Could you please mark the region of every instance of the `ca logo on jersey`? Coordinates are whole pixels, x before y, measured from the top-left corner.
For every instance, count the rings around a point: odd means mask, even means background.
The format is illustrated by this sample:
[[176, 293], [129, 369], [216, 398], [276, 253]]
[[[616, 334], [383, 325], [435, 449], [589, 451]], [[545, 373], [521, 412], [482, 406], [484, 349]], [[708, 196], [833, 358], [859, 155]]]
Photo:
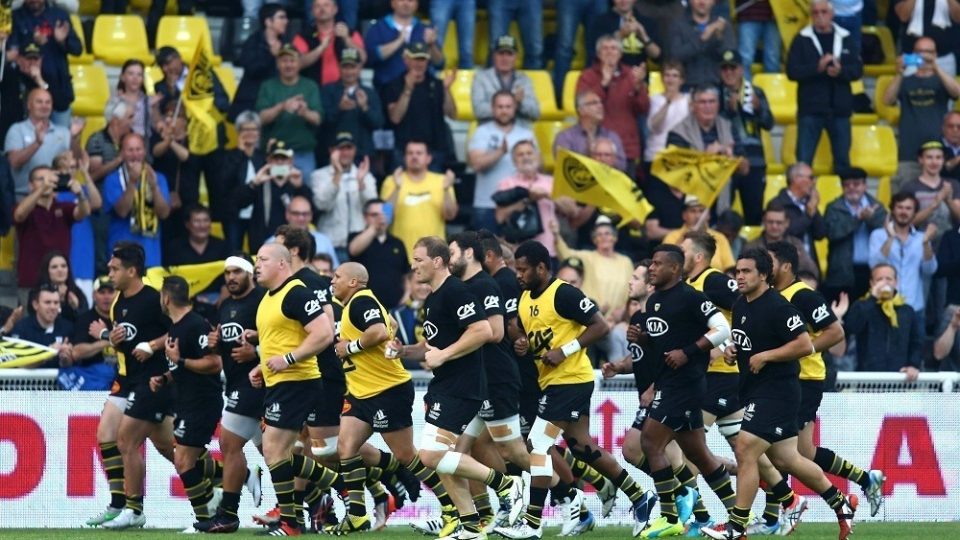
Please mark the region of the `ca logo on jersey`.
[[829, 316], [829, 312], [826, 304], [821, 304], [812, 314], [812, 318], [814, 322], [821, 322]]
[[476, 314], [476, 307], [475, 302], [471, 302], [460, 306], [457, 310], [457, 315], [460, 320], [464, 320], [470, 318]]
[[734, 329], [731, 334], [732, 339], [739, 349], [745, 351], [752, 351], [752, 342], [749, 337], [744, 331], [739, 329]]
[[425, 321], [423, 325], [423, 332], [428, 341], [433, 339], [438, 333], [438, 329], [435, 324], [429, 321]]
[[579, 306], [580, 310], [584, 313], [587, 313], [596, 306], [593, 301], [586, 297], [585, 297], [580, 301]]
[[198, 343], [201, 349], [201, 350], [209, 348], [208, 347], [209, 340], [208, 335], [204, 334], [205, 335], [201, 335], [198, 339]]
[[311, 315], [322, 309], [321, 304], [319, 300], [314, 299], [307, 302], [304, 306], [304, 310], [307, 315]]
[[788, 319], [786, 324], [787, 328], [791, 331], [795, 330], [803, 325], [803, 321], [799, 315], [794, 315]]
[[315, 295], [318, 301], [322, 303], [328, 303], [328, 293], [326, 289], [315, 289]]
[[488, 295], [484, 300], [484, 308], [487, 310], [498, 308], [500, 304], [500, 300], [498, 296], [494, 295]]
[[543, 353], [549, 352], [554, 333], [551, 327], [544, 330], [532, 331], [528, 333], [528, 337], [529, 349], [535, 358], [541, 358]]
[[137, 327], [127, 322], [122, 322], [118, 325], [124, 329], [125, 334], [124, 341], [132, 341], [136, 336], [138, 332]]
[[239, 342], [241, 338], [244, 329], [239, 323], [233, 322], [221, 325], [220, 330], [221, 339], [226, 342]]
[[727, 284], [729, 289], [733, 292], [737, 292], [738, 290], [738, 286], [736, 280], [732, 279], [730, 279]]
[[518, 307], [518, 299], [513, 298], [506, 300], [504, 308], [507, 313], [512, 313], [517, 311]]
[[669, 330], [669, 325], [664, 319], [657, 317], [652, 317], [647, 319], [646, 326], [648, 334], [652, 337], [657, 337], [666, 334]]
[[371, 308], [371, 309], [366, 310], [363, 317], [365, 322], [369, 322], [376, 319], [380, 318], [380, 309]]
[[711, 311], [715, 309], [714, 304], [710, 301], [708, 300], [701, 303], [700, 307], [701, 311], [703, 314], [707, 314], [711, 312]]

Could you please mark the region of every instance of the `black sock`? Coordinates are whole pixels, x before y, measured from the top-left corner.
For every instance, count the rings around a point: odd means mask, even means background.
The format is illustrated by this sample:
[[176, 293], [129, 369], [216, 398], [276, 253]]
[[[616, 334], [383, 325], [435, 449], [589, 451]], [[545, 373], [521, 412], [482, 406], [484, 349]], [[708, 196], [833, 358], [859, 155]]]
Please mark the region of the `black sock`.
[[724, 465], [720, 465], [717, 469], [704, 477], [710, 487], [719, 498], [729, 513], [735, 504], [736, 494], [733, 490], [729, 474]]
[[225, 513], [234, 518], [238, 518], [237, 514], [241, 495], [239, 492], [230, 492], [224, 491], [220, 507]]
[[512, 487], [513, 483], [513, 480], [492, 468], [490, 468], [485, 481], [485, 484], [493, 489], [498, 495], [502, 496], [505, 491]]
[[762, 517], [768, 526], [774, 526], [779, 520], [779, 516], [780, 504], [773, 492], [771, 488], [764, 489], [765, 497], [765, 505]]
[[301, 455], [294, 455], [291, 464], [295, 476], [314, 483], [321, 489], [325, 489], [330, 487], [338, 477], [338, 473], [316, 462], [315, 460], [306, 458]]
[[795, 494], [787, 482], [787, 478], [785, 475], [780, 481], [769, 489], [783, 508], [788, 508], [794, 503]]
[[274, 464], [269, 467], [271, 478], [276, 494], [278, 505], [280, 509], [281, 520], [290, 526], [297, 527], [298, 523], [296, 513], [294, 494], [294, 468], [292, 464], [292, 460], [288, 459]]
[[198, 458], [198, 462], [203, 463], [203, 471], [204, 477], [210, 479], [211, 485], [216, 486], [222, 485], [223, 470], [224, 472], [223, 462], [215, 459], [211, 455], [208, 450], [205, 450]]
[[540, 528], [541, 524], [543, 507], [546, 501], [548, 489], [530, 486], [530, 498], [529, 503], [526, 509], [525, 519], [530, 526], [536, 529]]
[[460, 515], [460, 522], [464, 530], [474, 533], [480, 533], [480, 515], [475, 512], [470, 514]]
[[[687, 465], [684, 464], [674, 470], [674, 474], [682, 486], [693, 490], [699, 492], [696, 477]], [[703, 503], [702, 497], [698, 496], [693, 510], [695, 517], [698, 522], [704, 523], [710, 520], [710, 515]]]
[[739, 532], [744, 532], [749, 520], [750, 508], [742, 508], [734, 506], [729, 513], [729, 524], [731, 528]]
[[832, 450], [825, 448], [817, 447], [813, 461], [823, 470], [828, 473], [838, 476], [844, 477], [857, 483], [865, 492], [870, 486], [869, 476], [865, 471], [841, 457], [836, 455]]
[[361, 456], [358, 455], [351, 458], [340, 460], [340, 474], [343, 479], [347, 489], [348, 494], [347, 505], [348, 512], [351, 516], [360, 517], [366, 516], [364, 485], [366, 478], [366, 473]]
[[572, 497], [573, 486], [559, 479], [558, 484], [550, 488], [551, 503], [554, 505], [560, 504]]
[[668, 467], [653, 472], [652, 475], [657, 493], [660, 499], [661, 510], [661, 514], [670, 523], [678, 523], [678, 511], [675, 504], [675, 496], [676, 492], [681, 486], [674, 474], [672, 468]]
[[472, 497], [477, 513], [481, 519], [488, 519], [494, 516], [489, 495], [485, 488], [482, 493], [474, 494]]
[[296, 516], [296, 520], [299, 527], [303, 527], [305, 523], [304, 522], [304, 511], [303, 513], [304, 505], [305, 491], [301, 490], [294, 490], [294, 505]]
[[210, 501], [212, 486], [209, 478], [203, 477], [204, 465], [202, 461], [198, 461], [193, 468], [179, 475], [182, 481], [187, 496], [191, 504], [198, 522], [210, 519], [209, 511], [206, 504]]
[[384, 470], [384, 476], [388, 476], [391, 474], [396, 472], [400, 465], [399, 461], [390, 453], [381, 451], [380, 461], [379, 461], [378, 467]]
[[443, 507], [453, 506], [453, 502], [442, 483], [438, 475], [433, 469], [429, 469], [421, 463], [417, 456], [407, 467], [420, 481], [429, 487]]
[[141, 515], [143, 511], [143, 504], [144, 498], [141, 494], [140, 496], [125, 496], [125, 508], [129, 508], [133, 511], [135, 515]]
[[642, 491], [632, 478], [631, 478], [626, 470], [621, 470], [621, 473], [614, 479], [610, 479], [623, 493], [627, 495], [631, 502], [635, 502], [643, 495]]
[[122, 509], [125, 505], [123, 466], [122, 458], [116, 442], [99, 443], [99, 447], [101, 459], [108, 481], [111, 497], [110, 507], [117, 509]]
[[831, 485], [829, 488], [820, 494], [824, 501], [835, 511], [839, 511], [845, 502], [845, 498], [842, 492], [839, 491], [836, 487]]
[[505, 469], [508, 475], [513, 476], [521, 476], [524, 471], [521, 467], [511, 462], [505, 462]]

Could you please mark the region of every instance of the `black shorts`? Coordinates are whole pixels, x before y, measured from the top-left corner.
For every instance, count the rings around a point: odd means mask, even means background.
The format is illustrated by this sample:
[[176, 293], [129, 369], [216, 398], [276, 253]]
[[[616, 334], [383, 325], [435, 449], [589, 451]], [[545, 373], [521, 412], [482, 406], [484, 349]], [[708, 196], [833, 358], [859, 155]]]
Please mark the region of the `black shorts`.
[[109, 395], [119, 397], [126, 399], [129, 393], [129, 382], [126, 376], [117, 374], [117, 375], [112, 383]]
[[743, 419], [741, 425], [741, 430], [752, 434], [772, 444], [798, 435], [797, 414], [800, 404], [798, 399], [749, 398], [746, 402]]
[[518, 404], [518, 410], [521, 432], [524, 436], [528, 435], [531, 428], [537, 416], [541, 394], [537, 391], [536, 393], [521, 394]]
[[190, 447], [203, 448], [211, 441], [221, 417], [222, 403], [217, 403], [212, 399], [202, 408], [193, 407], [183, 410], [178, 410], [174, 419], [174, 436], [177, 444]]
[[309, 427], [331, 427], [340, 425], [340, 419], [344, 406], [344, 400], [346, 393], [346, 385], [345, 381], [333, 379], [322, 379], [323, 383], [323, 391], [319, 397], [316, 404], [316, 408], [309, 414], [306, 422]]
[[488, 399], [482, 401], [482, 405], [479, 414], [480, 418], [486, 421], [492, 421], [503, 420], [518, 415], [519, 411], [519, 387], [516, 385], [505, 383], [503, 384], [494, 384], [488, 386]]
[[263, 416], [264, 410], [265, 389], [261, 388], [254, 388], [249, 385], [238, 385], [226, 391], [225, 411], [259, 420]]
[[634, 429], [641, 431], [649, 413], [649, 409], [646, 407], [640, 407], [637, 412], [634, 420], [631, 427]]
[[545, 388], [539, 401], [538, 417], [551, 422], [576, 422], [580, 417], [589, 415], [590, 407], [590, 402], [594, 388], [594, 382], [572, 384], [555, 385]]
[[468, 425], [478, 414], [482, 404], [482, 400], [476, 399], [467, 399], [445, 394], [439, 394], [428, 390], [424, 398], [425, 410], [425, 422], [458, 435], [462, 434]]
[[165, 385], [159, 388], [157, 392], [153, 392], [149, 387], [149, 382], [141, 382], [131, 386], [127, 399], [127, 407], [123, 414], [130, 417], [154, 423], [162, 423], [165, 416], [172, 416], [173, 397], [171, 384]]
[[314, 410], [323, 390], [322, 380], [318, 378], [309, 380], [280, 382], [273, 386], [267, 387], [264, 402], [264, 416], [265, 424], [272, 427], [300, 432], [309, 414]]
[[800, 406], [798, 414], [798, 427], [801, 429], [809, 423], [816, 421], [818, 411], [822, 401], [824, 390], [824, 381], [802, 380], [800, 382], [801, 395]]
[[655, 421], [675, 431], [691, 431], [703, 428], [703, 419], [701, 407], [695, 404], [688, 399], [677, 399], [679, 391], [671, 389], [661, 390], [657, 389], [654, 398], [649, 407], [647, 418]]
[[739, 396], [739, 375], [734, 373], [716, 373], [706, 372], [707, 389], [702, 400], [701, 409], [715, 416], [720, 419], [738, 411], [741, 407]]
[[372, 427], [373, 431], [382, 433], [400, 430], [412, 426], [412, 411], [415, 394], [413, 382], [409, 381], [390, 388], [372, 397], [360, 399], [347, 395], [342, 415], [354, 417], [366, 423]]

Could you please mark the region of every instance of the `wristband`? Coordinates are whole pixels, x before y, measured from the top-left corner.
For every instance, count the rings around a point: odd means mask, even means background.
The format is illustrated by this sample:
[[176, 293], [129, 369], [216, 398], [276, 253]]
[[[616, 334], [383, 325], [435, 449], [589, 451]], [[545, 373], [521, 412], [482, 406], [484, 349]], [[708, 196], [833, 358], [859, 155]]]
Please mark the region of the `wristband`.
[[363, 349], [359, 339], [357, 339], [348, 343], [347, 348], [346, 346], [346, 351], [348, 355], [353, 355], [358, 353], [362, 351]]
[[682, 352], [686, 355], [689, 360], [692, 356], [697, 353], [702, 351], [695, 343], [686, 346], [682, 348]]
[[581, 349], [581, 345], [577, 338], [560, 347], [565, 357], [568, 357], [580, 351]]
[[725, 352], [731, 345], [734, 345], [734, 342], [730, 339], [726, 339], [721, 343], [720, 348], [722, 349], [720, 350]]
[[100, 332], [99, 336], [99, 340], [108, 340], [109, 338], [110, 331], [107, 329], [105, 329]]
[[291, 352], [287, 352], [289, 353], [284, 354], [282, 358], [287, 364], [288, 365], [293, 365], [297, 360], [293, 353]]
[[149, 354], [153, 354], [153, 350], [148, 341], [144, 341], [139, 343], [135, 346], [135, 350], [139, 350], [145, 353]]

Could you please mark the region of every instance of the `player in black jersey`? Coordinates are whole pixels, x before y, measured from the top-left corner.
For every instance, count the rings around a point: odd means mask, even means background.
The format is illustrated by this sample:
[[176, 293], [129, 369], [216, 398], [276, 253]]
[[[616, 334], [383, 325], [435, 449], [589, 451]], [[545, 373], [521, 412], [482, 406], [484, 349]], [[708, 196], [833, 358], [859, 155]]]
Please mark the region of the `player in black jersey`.
[[[164, 278], [160, 294], [160, 304], [164, 312], [171, 320], [165, 345], [165, 354], [168, 370], [164, 373], [152, 376], [149, 383], [152, 392], [159, 392], [173, 385], [174, 418], [176, 445], [174, 464], [199, 523], [209, 521], [219, 502], [215, 500], [213, 484], [217, 470], [216, 464], [206, 465], [205, 461], [210, 458], [206, 446], [210, 442], [219, 422], [222, 405], [222, 386], [220, 380], [222, 366], [221, 357], [209, 348], [210, 323], [193, 310], [189, 298], [189, 284], [182, 276], [169, 276]], [[197, 531], [192, 525], [183, 532], [190, 533]]]
[[670, 441], [676, 440], [686, 457], [705, 474], [705, 478], [726, 508], [732, 508], [735, 496], [727, 469], [707, 448], [704, 435], [701, 402], [706, 386], [705, 376], [711, 350], [730, 336], [728, 321], [711, 301], [682, 280], [684, 257], [679, 246], [666, 244], [655, 248], [649, 269], [649, 280], [656, 290], [648, 299], [641, 326], [644, 331], [639, 338], [650, 357], [655, 383], [655, 394], [642, 430], [641, 445], [649, 464], [661, 503], [661, 516], [652, 522], [640, 535], [646, 538], [684, 535], [684, 524], [692, 513], [697, 491], [681, 485], [665, 452]]
[[145, 466], [141, 448], [148, 436], [162, 455], [173, 457], [173, 436], [170, 392], [167, 388], [155, 393], [151, 391], [149, 383], [151, 377], [167, 371], [163, 350], [170, 321], [161, 311], [158, 291], [144, 284], [145, 261], [143, 247], [131, 242], [117, 242], [108, 263], [109, 276], [119, 292], [111, 310], [112, 329], [108, 335], [118, 354], [118, 373], [126, 377], [128, 390], [126, 407], [118, 429], [117, 442], [123, 463], [126, 498], [125, 508], [116, 518], [103, 524], [103, 528], [120, 529], [143, 526], [146, 520], [143, 514], [143, 481]]
[[773, 271], [771, 258], [765, 249], [750, 249], [741, 254], [737, 264], [737, 283], [742, 296], [734, 305], [732, 343], [724, 347], [728, 362], [737, 362], [740, 369], [741, 399], [746, 406], [741, 431], [737, 438], [736, 454], [738, 465], [737, 500], [725, 526], [703, 528], [700, 533], [718, 540], [743, 539], [750, 511], [759, 483], [757, 461], [760, 455], [766, 453], [777, 468], [793, 475], [808, 487], [819, 493], [837, 514], [840, 527], [839, 540], [846, 540], [852, 530], [854, 513], [858, 503], [856, 495], [847, 497], [833, 486], [816, 464], [801, 455], [797, 448], [797, 417], [800, 405], [799, 359], [813, 351], [813, 345], [799, 312], [769, 284]]
[[799, 257], [796, 247], [786, 242], [776, 242], [766, 246], [773, 262], [774, 286], [800, 313], [810, 334], [816, 352], [800, 359], [801, 404], [798, 420], [798, 447], [801, 454], [812, 460], [826, 472], [848, 478], [860, 485], [869, 502], [872, 516], [876, 515], [882, 502], [883, 473], [879, 470], [866, 471], [837, 455], [831, 449], [815, 446], [813, 437], [819, 408], [822, 399], [827, 371], [825, 361], [820, 351], [826, 351], [845, 340], [843, 327], [821, 294], [798, 279], [796, 272]]
[[[523, 482], [481, 464], [471, 457], [455, 450], [458, 439], [480, 410], [487, 389], [481, 347], [492, 340], [493, 333], [478, 301], [461, 281], [449, 274], [450, 252], [447, 242], [437, 237], [426, 237], [418, 240], [413, 249], [413, 263], [415, 278], [418, 282], [430, 284], [433, 291], [425, 301], [426, 317], [423, 327], [427, 342], [403, 348], [402, 357], [421, 361], [434, 374], [425, 397], [426, 425], [422, 434], [419, 456], [424, 465], [452, 478], [443, 482], [456, 507], [463, 530], [456, 536], [462, 540], [484, 537], [473, 501], [462, 479], [481, 481], [499, 493], [509, 490], [514, 521], [521, 510], [523, 495]], [[445, 508], [448, 517], [454, 509]]]
[[[86, 526], [98, 526], [117, 517], [125, 506], [122, 459], [117, 444], [117, 433], [126, 405], [126, 374], [122, 375], [117, 371], [110, 393], [104, 404], [97, 430], [97, 435], [101, 459], [108, 480], [111, 497], [111, 502], [103, 512], [87, 520]], [[75, 360], [88, 359], [91, 363], [110, 360], [113, 364], [117, 362], [117, 356], [110, 339], [110, 310], [117, 292], [108, 276], [102, 276], [94, 282], [94, 308], [78, 317], [73, 338]]]
[[223, 482], [223, 498], [212, 521], [197, 524], [197, 529], [206, 532], [233, 532], [240, 526], [237, 514], [242, 487], [246, 484], [254, 499], [255, 506], [260, 507], [262, 496], [260, 485], [260, 466], [249, 468], [242, 448], [249, 441], [260, 448], [262, 435], [260, 420], [263, 414], [264, 388], [253, 388], [248, 373], [258, 364], [259, 358], [255, 347], [249, 340], [256, 334], [256, 310], [266, 290], [255, 285], [253, 278], [254, 266], [247, 255], [240, 253], [228, 257], [224, 263], [224, 279], [226, 288], [230, 296], [221, 303], [219, 325], [208, 335], [208, 346], [221, 356], [226, 383], [225, 388], [226, 401], [221, 421], [220, 446], [224, 461]]

